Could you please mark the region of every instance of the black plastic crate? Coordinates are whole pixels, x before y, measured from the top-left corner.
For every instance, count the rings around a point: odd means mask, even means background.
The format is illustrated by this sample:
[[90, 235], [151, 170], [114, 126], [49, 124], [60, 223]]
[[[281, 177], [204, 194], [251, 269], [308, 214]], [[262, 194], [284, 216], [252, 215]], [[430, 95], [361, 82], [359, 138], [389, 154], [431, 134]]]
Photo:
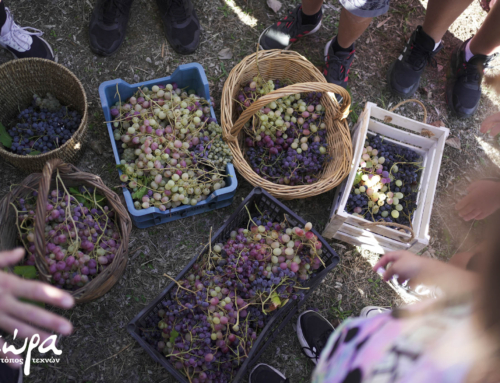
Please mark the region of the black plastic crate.
[[[327, 275], [339, 262], [339, 256], [313, 227], [312, 231], [322, 244], [322, 252], [321, 257], [326, 267], [321, 266], [316, 276], [308, 280], [306, 286], [310, 288], [305, 291], [304, 298], [300, 300], [291, 300], [283, 307], [275, 311], [272, 317], [266, 325], [257, 339], [247, 358], [240, 368], [232, 382], [241, 382], [246, 375], [279, 332], [292, 318], [302, 304]], [[272, 220], [282, 222], [285, 216], [290, 227], [298, 226], [303, 228], [306, 222], [296, 214], [261, 188], [255, 188], [240, 205], [233, 214], [211, 239], [212, 246], [216, 243], [225, 241], [230, 238], [230, 232], [247, 225], [249, 218], [245, 205], [253, 216], [258, 214], [257, 206], [261, 212], [267, 211]], [[151, 318], [155, 323], [159, 322], [158, 311], [163, 308], [161, 301], [176, 284], [172, 281], [159, 295], [128, 324], [127, 331], [133, 336], [152, 358], [168, 370], [179, 382], [188, 383], [187, 378], [183, 375], [152, 345], [142, 338], [142, 328], [146, 328], [146, 319]], [[209, 250], [206, 248], [192, 260], [177, 277], [176, 281], [182, 279], [200, 257]]]

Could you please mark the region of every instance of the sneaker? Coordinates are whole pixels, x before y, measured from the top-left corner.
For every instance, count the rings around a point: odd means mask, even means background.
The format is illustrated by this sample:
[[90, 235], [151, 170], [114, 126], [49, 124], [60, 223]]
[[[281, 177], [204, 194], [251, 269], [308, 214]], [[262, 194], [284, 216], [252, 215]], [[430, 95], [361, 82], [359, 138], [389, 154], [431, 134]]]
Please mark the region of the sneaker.
[[298, 339], [302, 347], [302, 352], [316, 364], [317, 364], [320, 355], [328, 340], [328, 339], [335, 329], [327, 319], [314, 311], [310, 310], [304, 312], [298, 317], [297, 324], [297, 331]]
[[37, 29], [29, 27], [19, 27], [14, 21], [9, 9], [6, 6], [6, 20], [4, 24], [0, 29], [0, 47], [2, 47], [9, 51], [16, 59], [25, 58], [42, 58], [52, 60], [54, 59], [53, 51], [49, 43], [42, 38], [43, 32]]
[[360, 313], [359, 317], [370, 318], [376, 316], [385, 312], [388, 312], [392, 310], [375, 306], [367, 306], [362, 309]]
[[388, 74], [388, 83], [393, 94], [405, 98], [411, 97], [419, 87], [420, 78], [428, 62], [432, 62], [437, 64], [433, 58], [443, 47], [442, 43], [434, 50], [435, 44], [433, 39], [423, 31], [421, 26], [418, 26], [411, 36], [402, 53], [396, 61], [390, 66]]
[[264, 50], [277, 49], [289, 49], [292, 44], [302, 37], [316, 33], [321, 28], [321, 17], [316, 25], [302, 25], [302, 7], [300, 4], [286, 16], [282, 19], [269, 27], [263, 32], [259, 38], [259, 42], [260, 48]]
[[353, 62], [355, 50], [354, 48], [349, 52], [342, 51], [334, 52], [333, 49], [332, 44], [336, 37], [327, 43], [324, 53], [326, 62], [324, 72], [325, 77], [328, 82], [341, 86], [345, 88], [347, 87], [348, 76], [352, 62]]
[[199, 21], [191, 0], [156, 0], [158, 6], [160, 10], [166, 37], [169, 43], [176, 52], [182, 54], [190, 54], [195, 52], [200, 42], [201, 30]]
[[118, 49], [125, 39], [126, 30], [129, 18], [130, 10], [133, 0], [97, 0], [95, 7], [91, 16], [89, 28], [90, 46], [91, 50], [95, 53], [102, 56], [110, 56]]
[[289, 380], [278, 370], [266, 364], [258, 364], [251, 372], [249, 378], [249, 383], [289, 383]]
[[481, 94], [481, 85], [484, 71], [490, 68], [490, 63], [498, 54], [489, 56], [477, 54], [471, 57], [469, 61], [465, 61], [465, 48], [470, 39], [463, 43], [460, 47], [455, 48], [451, 55], [450, 66], [446, 86], [446, 101], [451, 111], [459, 117], [470, 117], [475, 113], [479, 105]]

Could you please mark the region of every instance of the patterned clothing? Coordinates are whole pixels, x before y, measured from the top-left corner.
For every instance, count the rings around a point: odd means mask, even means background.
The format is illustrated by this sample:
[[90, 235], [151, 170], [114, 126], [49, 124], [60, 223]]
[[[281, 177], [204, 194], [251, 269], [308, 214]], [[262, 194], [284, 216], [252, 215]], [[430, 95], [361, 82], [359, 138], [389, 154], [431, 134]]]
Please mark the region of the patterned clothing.
[[340, 2], [344, 8], [354, 15], [361, 17], [376, 17], [384, 14], [388, 12], [390, 0], [340, 0]]
[[467, 304], [437, 309], [427, 312], [412, 313], [420, 305], [413, 305], [411, 309], [388, 312], [369, 318], [359, 318], [349, 319], [342, 323], [330, 337], [314, 372], [312, 382], [317, 383], [458, 383], [465, 381], [477, 354], [471, 339], [474, 339], [471, 316], [471, 306]]

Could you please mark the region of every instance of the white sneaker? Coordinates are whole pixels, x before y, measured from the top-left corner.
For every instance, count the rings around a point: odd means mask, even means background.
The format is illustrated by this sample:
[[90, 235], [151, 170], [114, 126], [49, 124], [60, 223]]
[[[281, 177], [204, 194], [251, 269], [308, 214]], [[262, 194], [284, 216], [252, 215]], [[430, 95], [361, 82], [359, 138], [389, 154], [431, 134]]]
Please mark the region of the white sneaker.
[[376, 316], [385, 312], [392, 311], [392, 310], [380, 307], [374, 306], [367, 306], [362, 309], [360, 313], [359, 317], [363, 317], [370, 318]]
[[48, 42], [41, 38], [43, 32], [37, 29], [29, 27], [19, 27], [14, 21], [9, 9], [5, 8], [7, 17], [4, 24], [0, 29], [0, 46], [12, 53], [15, 58], [23, 58], [34, 57], [52, 60], [54, 59], [53, 51]]

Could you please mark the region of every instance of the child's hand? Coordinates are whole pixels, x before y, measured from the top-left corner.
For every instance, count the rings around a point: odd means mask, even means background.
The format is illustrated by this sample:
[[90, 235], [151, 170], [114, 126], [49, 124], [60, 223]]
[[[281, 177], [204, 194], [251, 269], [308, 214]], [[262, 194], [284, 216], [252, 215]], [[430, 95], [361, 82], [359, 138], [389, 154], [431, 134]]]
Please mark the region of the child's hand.
[[[482, 220], [495, 212], [500, 206], [500, 182], [485, 180], [480, 180], [475, 182], [474, 182], [467, 188], [468, 194], [457, 203], [455, 207], [459, 214], [465, 221], [469, 221], [473, 219]], [[500, 131], [500, 125], [498, 125], [499, 129]]]
[[489, 133], [493, 137], [500, 133], [500, 112], [499, 112], [488, 117], [484, 120], [481, 126], [480, 131], [483, 133]]
[[398, 275], [398, 282], [402, 283], [407, 280], [418, 277], [422, 270], [427, 259], [416, 255], [408, 251], [399, 250], [401, 251], [396, 251], [390, 252], [384, 255], [372, 269], [376, 271], [380, 268], [385, 268], [389, 263], [393, 263], [385, 271], [382, 277], [384, 281], [390, 280], [394, 275]]

